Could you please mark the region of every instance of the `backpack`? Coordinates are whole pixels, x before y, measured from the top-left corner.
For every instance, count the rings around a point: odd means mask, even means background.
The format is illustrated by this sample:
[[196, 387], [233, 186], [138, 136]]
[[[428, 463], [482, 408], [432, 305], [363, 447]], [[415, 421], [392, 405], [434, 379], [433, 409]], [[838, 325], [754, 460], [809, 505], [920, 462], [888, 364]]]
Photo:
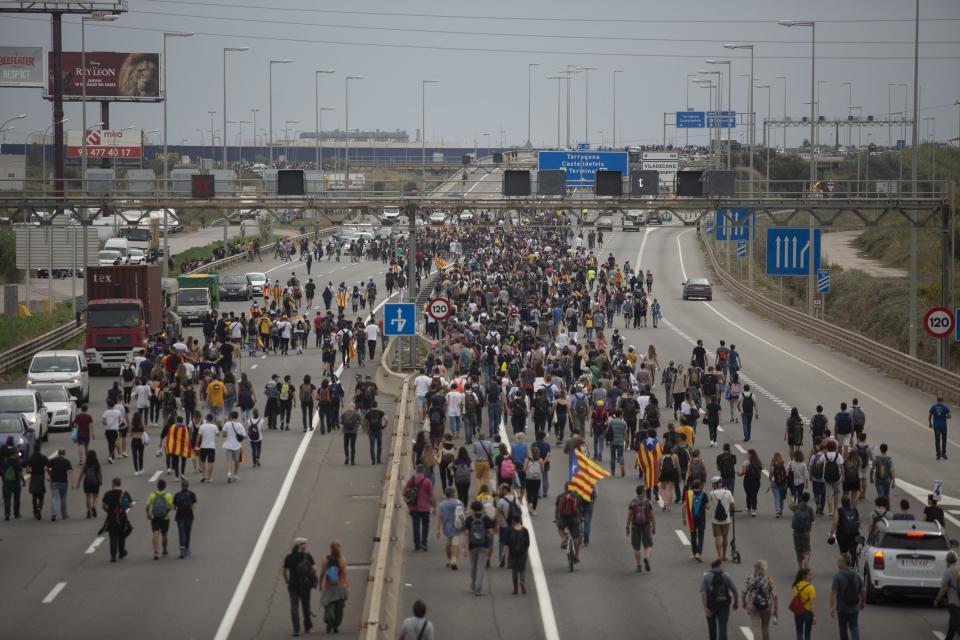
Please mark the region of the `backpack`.
[[624, 417], [629, 421], [636, 420], [638, 408], [638, 402], [633, 398], [624, 398], [621, 403], [621, 409]]
[[247, 428], [248, 435], [251, 442], [259, 442], [261, 439], [259, 424], [259, 420], [257, 421], [251, 421], [250, 425]]
[[875, 480], [882, 481], [890, 480], [892, 463], [891, 459], [888, 456], [882, 455], [875, 458]]
[[826, 429], [827, 425], [827, 419], [823, 414], [817, 413], [811, 419], [811, 432], [815, 435], [822, 435]]
[[852, 431], [853, 423], [850, 414], [846, 412], [842, 412], [837, 414], [835, 421], [836, 423], [836, 430], [837, 434], [848, 434]]
[[764, 583], [760, 581], [755, 581], [751, 586], [751, 590], [753, 591], [752, 606], [755, 611], [765, 611], [769, 606], [769, 599], [767, 595]]
[[3, 481], [12, 483], [17, 481], [17, 477], [16, 469], [12, 461], [8, 461], [5, 467], [3, 477]]
[[423, 482], [423, 479], [419, 482], [415, 482], [411, 479], [403, 490], [403, 500], [408, 507], [414, 507], [417, 503], [419, 498], [420, 488]]
[[511, 380], [515, 380], [519, 377], [520, 371], [519, 364], [515, 361], [511, 361], [508, 367], [508, 374]]
[[170, 510], [170, 506], [166, 499], [167, 493], [158, 491], [153, 493], [154, 497], [150, 511], [151, 519], [159, 519], [166, 518]]
[[755, 400], [752, 394], [743, 394], [741, 404], [741, 409], [743, 414], [752, 416], [754, 412], [754, 404]]
[[364, 389], [362, 398], [367, 402], [372, 402], [375, 400], [376, 392], [375, 388], [373, 384], [367, 384]]
[[122, 371], [122, 378], [124, 382], [131, 383], [134, 379], [134, 372], [132, 366], [125, 366]]
[[809, 532], [811, 529], [812, 521], [809, 507], [805, 506], [801, 506], [796, 509], [793, 516], [791, 525], [793, 530], [797, 532]]
[[281, 401], [287, 401], [290, 397], [291, 389], [291, 385], [288, 383], [281, 383], [278, 396]]
[[444, 420], [444, 414], [442, 410], [436, 407], [435, 407], [430, 410], [429, 415], [429, 421], [431, 425], [442, 424]]
[[500, 470], [501, 478], [505, 480], [513, 480], [516, 474], [516, 466], [511, 458], [504, 458], [501, 463]]
[[652, 520], [653, 516], [652, 505], [650, 501], [644, 497], [638, 500], [635, 500], [632, 506], [632, 524], [634, 528], [641, 528], [647, 526]]
[[715, 521], [726, 521], [728, 516], [728, 512], [724, 506], [722, 500], [718, 498], [716, 501], [716, 505], [713, 517]]
[[800, 420], [791, 421], [790, 426], [790, 435], [792, 440], [796, 443], [802, 442], [803, 434], [803, 426]]
[[854, 427], [858, 432], [863, 430], [865, 423], [865, 415], [862, 409], [859, 405], [853, 407], [851, 411], [852, 421]]
[[841, 476], [840, 467], [837, 461], [839, 456], [835, 452], [833, 458], [830, 458], [828, 454], [824, 454], [825, 461], [823, 475], [824, 480], [831, 483], [839, 481]]
[[325, 388], [321, 387], [318, 393], [318, 405], [326, 405], [332, 403], [332, 394], [329, 386]]
[[310, 403], [312, 400], [312, 387], [308, 385], [305, 385], [300, 388], [299, 396], [301, 397], [299, 399], [302, 404]]
[[476, 414], [478, 401], [474, 393], [469, 391], [465, 393], [465, 408], [468, 415], [472, 415]]
[[773, 480], [775, 485], [782, 486], [787, 483], [787, 476], [786, 465], [780, 463], [773, 465], [772, 474]]
[[189, 491], [181, 491], [174, 495], [174, 507], [176, 508], [177, 514], [181, 519], [192, 510], [192, 503]]
[[731, 596], [729, 586], [727, 583], [725, 575], [721, 572], [714, 572], [707, 591], [707, 602], [708, 608], [712, 611], [716, 611], [720, 608], [729, 604], [731, 600]]
[[515, 517], [522, 517], [522, 511], [515, 497], [511, 500], [506, 500], [509, 504], [509, 520], [511, 524]]
[[577, 416], [581, 418], [585, 418], [589, 411], [589, 407], [585, 394], [579, 393], [574, 395], [574, 410]]
[[870, 448], [868, 444], [864, 443], [858, 443], [855, 447], [856, 452], [860, 458], [862, 468], [863, 467], [867, 467], [869, 463]]
[[706, 478], [706, 471], [702, 461], [698, 459], [699, 460], [691, 460], [690, 465], [689, 472], [692, 479], [700, 479], [702, 483]]
[[749, 480], [752, 482], [759, 482], [761, 475], [761, 469], [752, 463], [749, 463], [744, 476], [745, 480]]
[[498, 403], [500, 401], [501, 389], [500, 385], [495, 382], [491, 382], [487, 387], [487, 399], [490, 404]]
[[845, 584], [841, 593], [841, 598], [844, 603], [851, 606], [857, 605], [860, 600], [859, 590], [857, 586], [857, 577], [855, 573], [848, 571], [842, 573], [846, 580]]
[[839, 521], [838, 531], [846, 536], [854, 536], [858, 533], [860, 525], [858, 512], [854, 508], [846, 509], [841, 507], [840, 522]]
[[469, 464], [459, 464], [454, 466], [454, 479], [455, 483], [469, 483], [471, 475]]
[[300, 577], [303, 589], [308, 590], [316, 588], [319, 583], [319, 579], [309, 556], [305, 556], [303, 560], [297, 565], [297, 572]]
[[371, 410], [367, 415], [368, 426], [371, 433], [378, 433], [382, 428], [382, 413], [377, 410]]
[[571, 492], [567, 492], [560, 498], [557, 509], [560, 516], [567, 517], [574, 517], [578, 514], [576, 499], [575, 495]]
[[484, 516], [473, 513], [470, 525], [468, 537], [470, 547], [476, 548], [485, 546], [487, 538], [486, 529], [486, 525], [484, 521]]
[[[92, 465], [84, 466], [84, 482], [88, 484], [94, 484], [98, 484], [96, 468]], [[5, 472], [5, 479], [11, 480], [11, 478], [7, 478], [8, 473]], [[12, 466], [11, 464], [9, 469], [8, 467], [8, 472]]]
[[340, 580], [340, 568], [338, 563], [332, 563], [328, 557], [327, 566], [325, 573], [325, 578], [328, 583], [333, 584], [338, 584]]
[[721, 454], [717, 459], [718, 471], [719, 469], [722, 478], [731, 478], [735, 476], [735, 458], [731, 455], [725, 455]]
[[534, 409], [534, 413], [539, 416], [546, 416], [549, 410], [549, 402], [545, 396], [538, 396], [534, 401], [533, 407]]

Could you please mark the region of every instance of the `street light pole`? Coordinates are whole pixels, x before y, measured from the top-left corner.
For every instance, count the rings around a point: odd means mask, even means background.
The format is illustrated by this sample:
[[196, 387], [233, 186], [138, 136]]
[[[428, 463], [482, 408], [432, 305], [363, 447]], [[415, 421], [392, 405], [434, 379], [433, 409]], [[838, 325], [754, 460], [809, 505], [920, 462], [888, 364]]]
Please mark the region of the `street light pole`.
[[[840, 82], [841, 86], [846, 85], [848, 88], [848, 119], [852, 114], [852, 82]], [[851, 141], [850, 139], [852, 131], [848, 125], [847, 130], [847, 145], [849, 145]], [[839, 139], [835, 142], [839, 145]]]
[[[686, 77], [687, 79], [685, 87], [686, 99], [686, 110], [689, 111], [690, 109], [689, 88], [690, 84], [690, 78], [696, 78], [698, 74], [687, 74]], [[689, 128], [686, 128], [685, 135], [686, 133], [686, 146], [689, 147]]]
[[613, 71], [613, 84], [612, 82], [613, 89], [612, 104], [613, 102], [612, 142], [611, 147], [615, 149], [616, 147], [617, 121], [616, 106], [617, 106], [616, 95], [616, 79], [618, 73], [623, 73], [623, 70], [615, 69]]
[[252, 129], [253, 139], [252, 139], [254, 150], [254, 158], [256, 159], [258, 152], [258, 142], [256, 122], [256, 114], [262, 109], [254, 108], [249, 109], [252, 115]]
[[321, 144], [320, 140], [321, 136], [320, 121], [319, 88], [319, 78], [321, 74], [334, 74], [335, 70], [330, 69], [328, 70], [315, 70], [315, 117], [316, 137], [315, 141], [317, 170], [322, 170]]
[[426, 192], [426, 172], [425, 149], [426, 130], [425, 115], [426, 111], [425, 102], [425, 88], [427, 84], [434, 84], [440, 82], [437, 80], [429, 80], [425, 79], [421, 81], [421, 114], [422, 118], [421, 127], [421, 139], [422, 165], [421, 169], [422, 173], [421, 178], [423, 185], [423, 192]]
[[[743, 49], [749, 49], [750, 53], [750, 78], [748, 100], [748, 108], [750, 120], [751, 120], [748, 139], [750, 148], [749, 156], [750, 178], [750, 193], [753, 194], [753, 177], [755, 137], [755, 118], [753, 100], [753, 86], [755, 81], [754, 72], [755, 44], [745, 44], [727, 43], [722, 46], [730, 50]], [[753, 263], [751, 258], [750, 262], [751, 268], [751, 283], [752, 281], [752, 267]], [[748, 246], [752, 251], [752, 242], [748, 242]]]
[[598, 70], [598, 67], [586, 66], [581, 66], [576, 69], [585, 73], [585, 138], [584, 142], [589, 146], [589, 98], [590, 94], [589, 85], [589, 73], [593, 70]]
[[[223, 50], [223, 136], [223, 166], [225, 170], [228, 166], [227, 155], [228, 140], [227, 135], [227, 93], [226, 88], [227, 84], [226, 79], [226, 57], [228, 52], [241, 52], [248, 51], [250, 47], [225, 47]], [[226, 240], [223, 247], [226, 248]]]
[[720, 169], [722, 162], [722, 146], [721, 129], [720, 125], [721, 121], [722, 101], [722, 82], [723, 72], [719, 71], [699, 70], [699, 73], [705, 75], [717, 75], [716, 87], [717, 91], [717, 97], [714, 122], [716, 145], [715, 168]]
[[352, 80], [361, 80], [365, 76], [349, 75], [345, 79], [345, 143], [344, 166], [344, 186], [346, 189], [349, 185], [349, 137], [350, 133], [349, 124], [349, 82]]
[[[168, 60], [167, 55], [167, 40], [171, 37], [191, 37], [194, 33], [186, 32], [163, 32], [163, 52], [161, 64], [163, 88], [163, 176], [164, 192], [168, 192], [168, 181], [167, 183], [168, 169], [167, 126], [167, 105], [168, 97], [166, 76]], [[164, 260], [164, 271], [166, 268], [166, 260]]]
[[[785, 122], [787, 115], [787, 80], [786, 76], [776, 76], [775, 80], [782, 80], [784, 84], [783, 99], [784, 97], [783, 106], [783, 119]], [[786, 132], [787, 128], [785, 125], [783, 128], [783, 144], [784, 152], [786, 152]]]
[[559, 150], [561, 146], [561, 82], [565, 78], [561, 75], [548, 75], [545, 79], [557, 80], [557, 149]]
[[272, 103], [272, 68], [274, 64], [287, 64], [292, 62], [292, 59], [284, 58], [285, 59], [269, 60], [268, 69], [268, 125], [269, 137], [268, 141], [269, 155], [269, 163], [272, 169], [273, 163], [273, 154]]
[[[721, 60], [711, 59], [706, 61], [709, 64], [719, 64], [727, 66], [728, 91], [727, 112], [727, 117], [723, 118], [721, 112], [721, 120], [725, 121], [727, 132], [727, 141], [728, 145], [727, 152], [727, 168], [729, 171], [732, 167], [731, 123], [732, 113], [732, 106], [731, 102], [732, 96], [732, 60]], [[722, 102], [721, 106], [717, 109], [722, 111]]]
[[528, 125], [527, 148], [530, 148], [532, 144], [531, 140], [532, 134], [532, 71], [533, 67], [539, 67], [540, 63], [528, 63]]

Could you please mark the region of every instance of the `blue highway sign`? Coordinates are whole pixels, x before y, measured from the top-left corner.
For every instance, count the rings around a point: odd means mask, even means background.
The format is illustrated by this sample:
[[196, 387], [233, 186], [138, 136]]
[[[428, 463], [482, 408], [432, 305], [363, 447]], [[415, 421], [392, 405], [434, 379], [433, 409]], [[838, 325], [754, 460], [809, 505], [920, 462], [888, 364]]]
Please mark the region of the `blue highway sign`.
[[538, 171], [555, 170], [564, 170], [566, 174], [566, 186], [571, 187], [593, 187], [596, 171], [620, 171], [622, 175], [628, 175], [628, 154], [624, 152], [573, 151], [539, 151], [538, 156]]
[[706, 128], [713, 128], [718, 126], [724, 128], [736, 128], [736, 111], [728, 111], [724, 110], [719, 112], [719, 124], [717, 123], [718, 113], [714, 111], [710, 111], [706, 112]]
[[[775, 276], [805, 276], [809, 274], [811, 248], [809, 228], [791, 227], [784, 228], [768, 228], [766, 239], [766, 275]], [[814, 229], [813, 254], [813, 266], [815, 270], [820, 269], [821, 229]]]
[[585, 151], [590, 150], [590, 144], [588, 143], [578, 143], [576, 147], [578, 151]]
[[830, 269], [817, 269], [817, 289], [818, 293], [829, 293], [830, 289]]
[[737, 257], [746, 257], [747, 253], [747, 244], [745, 240], [738, 240], [737, 243]]
[[705, 128], [706, 114], [702, 111], [677, 111], [675, 117], [675, 124], [676, 128]]
[[388, 303], [384, 305], [384, 334], [387, 336], [411, 336], [415, 335], [415, 327], [416, 305], [413, 303]]
[[750, 209], [742, 208], [736, 209], [718, 209], [715, 214], [716, 222], [714, 226], [715, 236], [715, 240], [748, 240], [752, 238], [752, 222], [753, 216]]

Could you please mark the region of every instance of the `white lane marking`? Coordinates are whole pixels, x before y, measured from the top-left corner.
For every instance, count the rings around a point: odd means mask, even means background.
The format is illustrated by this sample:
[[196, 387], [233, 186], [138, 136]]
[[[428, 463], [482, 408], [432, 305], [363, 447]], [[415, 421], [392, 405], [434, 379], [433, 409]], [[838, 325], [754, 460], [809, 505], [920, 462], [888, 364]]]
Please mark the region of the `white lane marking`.
[[481, 176], [479, 180], [465, 192], [465, 195], [470, 193], [480, 185], [484, 182], [487, 177], [495, 174], [492, 173], [486, 173]]
[[265, 359], [267, 358], [267, 354], [265, 353], [261, 356], [260, 357], [261, 359]]
[[718, 426], [718, 432], [725, 432], [725, 429], [722, 427]]
[[[542, 560], [533, 524], [528, 511], [526, 502], [521, 507], [524, 525], [528, 530], [530, 539], [528, 558], [534, 579], [544, 635], [547, 640], [559, 640], [559, 634]], [[499, 431], [502, 442], [506, 443], [509, 449], [511, 443], [503, 417], [499, 426]]]
[[42, 604], [51, 604], [54, 600], [66, 586], [68, 582], [58, 582], [53, 588], [46, 596], [42, 601]]
[[747, 454], [747, 450], [742, 447], [739, 443], [738, 443], [733, 446], [737, 449], [737, 451], [743, 454]]
[[675, 533], [679, 539], [682, 545], [687, 546], [691, 546], [690, 541], [684, 531], [680, 530], [675, 530]]
[[258, 364], [254, 364], [250, 366], [251, 371], [252, 370], [256, 369], [259, 365]]
[[745, 626], [741, 626], [739, 629], [743, 635], [747, 640], [754, 640], [754, 635], [749, 627]]
[[[278, 522], [311, 439], [317, 431], [316, 427], [319, 422], [319, 414], [315, 412], [312, 421], [315, 428], [303, 434], [301, 441], [275, 500], [262, 528], [215, 635], [213, 640], [229, 640], [234, 625], [262, 560], [275, 527]], [[374, 313], [380, 310], [397, 292], [387, 297], [374, 308]], [[334, 373], [339, 378], [344, 368], [342, 363]], [[558, 636], [548, 636], [548, 640], [557, 640]]]
[[[929, 426], [901, 412], [870, 393], [851, 384], [845, 380], [832, 374], [828, 371], [770, 342], [733, 321], [724, 315], [711, 304], [705, 302], [704, 305], [719, 317], [732, 326], [758, 341], [790, 358], [811, 368], [828, 378], [851, 390], [861, 397], [868, 398], [897, 416], [920, 428], [925, 432], [929, 430]], [[681, 269], [686, 280], [686, 273], [683, 267], [682, 250], [679, 237], [694, 230], [691, 229], [680, 233], [676, 236], [678, 251], [680, 257]], [[948, 438], [948, 442], [956, 447], [960, 448], [960, 443]]]
[[84, 554], [91, 555], [95, 552], [99, 545], [103, 543], [105, 539], [103, 536], [99, 536], [94, 540], [86, 550]]
[[154, 482], [161, 476], [162, 472], [161, 470], [158, 470], [152, 474], [148, 481], [149, 482]]
[[932, 631], [932, 634], [939, 640], [945, 640], [945, 635], [943, 632], [937, 631]]

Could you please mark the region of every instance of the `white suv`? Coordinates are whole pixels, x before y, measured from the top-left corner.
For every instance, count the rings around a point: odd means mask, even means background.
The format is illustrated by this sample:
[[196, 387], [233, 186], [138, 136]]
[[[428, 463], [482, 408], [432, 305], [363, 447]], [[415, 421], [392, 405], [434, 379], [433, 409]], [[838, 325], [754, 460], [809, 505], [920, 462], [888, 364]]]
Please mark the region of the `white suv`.
[[860, 561], [869, 604], [876, 603], [880, 596], [888, 596], [896, 594], [933, 597], [939, 588], [942, 576], [946, 568], [946, 555], [950, 549], [950, 543], [943, 528], [936, 522], [930, 522], [884, 519], [878, 523], [873, 534], [865, 542], [860, 553]]

